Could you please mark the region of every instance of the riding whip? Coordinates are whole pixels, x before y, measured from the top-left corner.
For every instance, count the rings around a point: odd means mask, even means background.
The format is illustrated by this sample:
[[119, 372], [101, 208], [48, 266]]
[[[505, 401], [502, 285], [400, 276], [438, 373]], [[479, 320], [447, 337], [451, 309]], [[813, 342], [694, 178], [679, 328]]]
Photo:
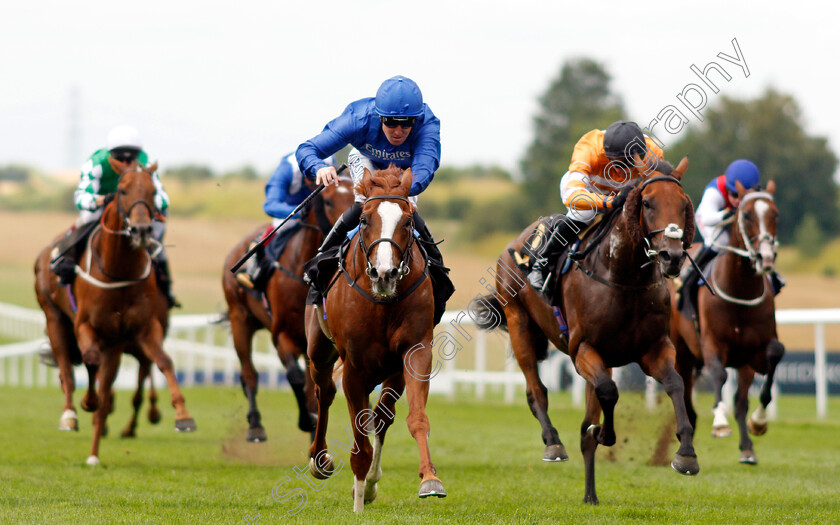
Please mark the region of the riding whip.
[[[268, 242], [271, 237], [297, 213], [302, 209], [322, 191], [325, 189], [325, 185], [321, 184], [307, 197], [279, 224], [272, 230], [270, 234], [266, 235], [241, 258], [234, 266], [230, 268], [231, 273], [236, 273], [239, 268], [251, 257], [255, 254], [258, 249]], [[347, 164], [341, 164], [336, 170], [337, 175], [341, 173], [347, 168]]]

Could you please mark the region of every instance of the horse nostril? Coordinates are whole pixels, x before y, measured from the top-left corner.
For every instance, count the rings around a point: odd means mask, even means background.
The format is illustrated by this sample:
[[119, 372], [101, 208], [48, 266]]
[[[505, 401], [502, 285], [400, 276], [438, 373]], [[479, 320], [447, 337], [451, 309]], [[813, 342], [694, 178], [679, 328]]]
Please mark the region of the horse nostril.
[[392, 279], [396, 278], [399, 272], [400, 271], [396, 268], [392, 268], [388, 273], [389, 280], [390, 279]]
[[666, 250], [662, 250], [664, 251], [660, 251], [659, 255], [660, 259], [663, 263], [669, 263], [671, 260], [671, 254]]

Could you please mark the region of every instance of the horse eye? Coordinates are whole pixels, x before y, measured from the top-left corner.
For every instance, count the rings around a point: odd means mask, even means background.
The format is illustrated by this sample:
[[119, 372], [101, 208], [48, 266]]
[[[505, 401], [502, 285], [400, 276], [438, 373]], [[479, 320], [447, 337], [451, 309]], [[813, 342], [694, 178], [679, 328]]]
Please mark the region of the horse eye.
[[119, 194], [122, 195], [126, 195], [127, 193], [128, 192], [124, 189], [119, 189]]
[[650, 203], [647, 199], [644, 199], [642, 202], [643, 207], [647, 208], [651, 208], [652, 207]]

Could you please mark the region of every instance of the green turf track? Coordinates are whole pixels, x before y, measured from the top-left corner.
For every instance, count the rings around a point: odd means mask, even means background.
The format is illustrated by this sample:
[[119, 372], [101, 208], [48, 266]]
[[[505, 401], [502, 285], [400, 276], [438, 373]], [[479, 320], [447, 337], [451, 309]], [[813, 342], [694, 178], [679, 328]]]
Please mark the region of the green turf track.
[[[405, 425], [406, 408], [401, 408], [386, 441], [378, 499], [360, 517], [352, 515], [350, 453], [336, 449], [345, 467], [317, 490], [297, 478], [293, 467], [304, 468], [308, 457], [308, 438], [293, 428], [296, 418], [291, 393], [262, 391], [259, 398], [269, 439], [265, 444], [244, 443], [246, 404], [239, 388], [198, 388], [185, 390], [187, 403], [200, 429], [194, 434], [176, 434], [173, 429], [173, 409], [163, 402], [164, 421], [155, 427], [142, 420], [137, 440], [116, 437], [128, 418], [129, 392], [117, 392], [117, 410], [110, 419], [111, 435], [101, 444], [101, 467], [86, 466], [91, 434], [90, 414], [80, 413], [81, 432], [65, 434], [56, 430], [62, 401], [58, 389], [0, 388], [0, 523], [191, 523], [603, 523], [827, 523], [840, 521], [840, 402], [831, 399], [828, 421], [816, 423], [813, 397], [788, 396], [780, 399], [780, 418], [764, 437], [754, 438], [759, 466], [738, 465], [737, 436], [715, 440], [709, 435], [711, 399], [703, 395], [697, 400], [701, 419], [695, 442], [702, 472], [696, 477], [683, 477], [667, 467], [650, 465], [657, 439], [673, 412], [665, 400], [653, 414], [646, 412], [641, 393], [623, 393], [617, 408], [617, 446], [600, 449], [596, 469], [600, 506], [583, 505], [583, 467], [578, 445], [582, 410], [572, 407], [566, 393], [552, 396], [550, 414], [571, 457], [567, 463], [544, 464], [538, 426], [523, 399], [510, 406], [494, 400], [479, 404], [468, 396], [454, 401], [432, 396], [429, 405], [432, 456], [449, 496], [444, 499], [418, 499], [418, 450]], [[343, 397], [338, 397], [332, 414], [330, 440], [346, 441], [347, 409]], [[302, 499], [279, 502], [272, 497], [273, 486], [287, 475], [290, 480], [274, 491], [278, 499], [297, 487], [308, 499], [296, 515], [287, 515]], [[669, 447], [669, 459], [677, 448], [675, 440]]]

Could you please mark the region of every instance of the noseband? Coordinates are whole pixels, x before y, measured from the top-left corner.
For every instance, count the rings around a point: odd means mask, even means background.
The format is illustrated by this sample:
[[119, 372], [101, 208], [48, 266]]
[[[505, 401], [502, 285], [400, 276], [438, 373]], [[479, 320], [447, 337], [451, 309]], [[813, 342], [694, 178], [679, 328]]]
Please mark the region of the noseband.
[[[144, 200], [138, 199], [129, 206], [127, 210], [122, 209], [119, 193], [115, 196], [117, 212], [119, 216], [122, 220], [125, 226], [122, 230], [112, 230], [107, 227], [104, 222], [104, 212], [102, 215], [101, 223], [103, 231], [115, 235], [130, 236], [132, 228], [129, 217], [131, 212], [135, 206], [140, 205], [145, 206], [151, 218], [154, 219], [155, 214], [152, 206]], [[125, 171], [121, 177], [128, 173], [145, 173], [151, 177], [150, 173], [138, 168]]]
[[735, 254], [748, 259], [752, 265], [756, 265], [759, 257], [753, 246], [757, 242], [758, 246], [763, 242], [768, 242], [773, 248], [774, 254], [779, 244], [777, 238], [765, 232], [750, 238], [748, 236], [744, 222], [744, 204], [753, 200], [764, 199], [774, 203], [774, 196], [768, 192], [756, 191], [745, 195], [740, 202], [736, 217], [739, 232], [741, 236], [745, 248], [741, 249], [733, 246], [714, 243], [717, 248], [729, 251]]

